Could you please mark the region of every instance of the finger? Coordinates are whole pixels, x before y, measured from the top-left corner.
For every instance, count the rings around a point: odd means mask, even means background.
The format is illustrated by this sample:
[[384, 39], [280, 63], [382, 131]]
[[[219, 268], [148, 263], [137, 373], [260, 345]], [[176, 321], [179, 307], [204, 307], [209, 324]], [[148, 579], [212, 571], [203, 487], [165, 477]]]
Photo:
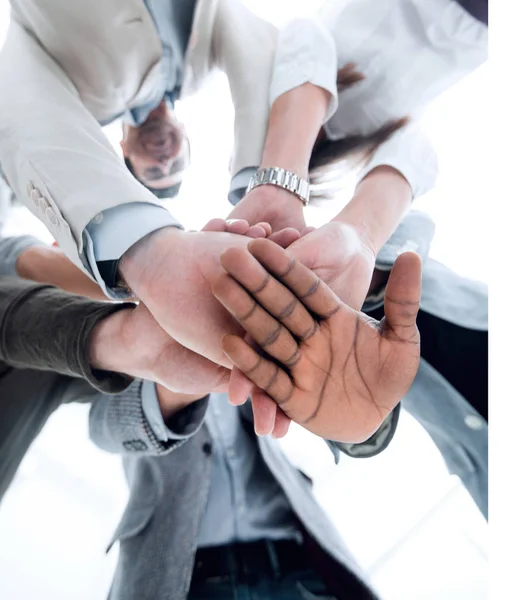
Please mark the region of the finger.
[[248, 230], [245, 235], [248, 237], [255, 239], [258, 238], [264, 238], [268, 235], [266, 229], [260, 224], [256, 224], [258, 225], [251, 226]]
[[213, 286], [213, 294], [252, 337], [257, 344], [267, 353], [288, 367], [293, 367], [300, 358], [300, 353], [297, 342], [286, 328], [258, 304], [240, 284], [228, 275], [224, 274], [217, 279]]
[[288, 432], [291, 423], [291, 419], [284, 413], [282, 409], [278, 406], [277, 409], [275, 422], [273, 430], [271, 434], [274, 438], [278, 438], [279, 439], [285, 436]]
[[286, 248], [299, 239], [300, 239], [301, 235], [295, 228], [285, 228], [267, 237], [272, 241], [281, 247]]
[[[239, 283], [248, 291], [249, 302], [244, 301], [245, 305], [243, 309], [241, 324], [246, 329], [251, 316], [248, 311], [257, 312], [263, 315], [267, 310], [274, 318], [269, 323], [270, 327], [279, 327], [281, 323], [298, 339], [305, 340], [316, 331], [316, 322], [303, 305], [289, 289], [274, 277], [273, 278], [248, 250], [239, 248], [229, 248], [222, 254], [221, 261], [223, 268]], [[283, 252], [283, 250], [272, 242], [268, 242], [269, 246]], [[270, 349], [265, 349], [271, 354]]]
[[[327, 318], [339, 310], [342, 305], [335, 293], [313, 272], [298, 261], [292, 258], [288, 252], [268, 240], [254, 240], [248, 244], [248, 251], [277, 279], [290, 289], [297, 298], [313, 313], [322, 318]], [[223, 262], [224, 257], [222, 254], [222, 266], [228, 271]], [[235, 278], [235, 273], [231, 273]]]
[[400, 255], [395, 262], [386, 287], [384, 307], [385, 311], [385, 336], [407, 342], [419, 343], [419, 337], [416, 320], [420, 302], [421, 290], [421, 275], [422, 269], [420, 257], [412, 252], [407, 252]]
[[267, 394], [280, 406], [288, 402], [291, 397], [293, 390], [293, 385], [291, 380], [287, 374], [273, 362], [266, 359], [259, 354], [240, 337], [233, 335], [225, 335], [222, 340], [222, 348], [224, 352], [235, 366], [253, 383]]
[[220, 218], [216, 218], [211, 220], [203, 227], [201, 231], [206, 232], [223, 232], [227, 231], [227, 226], [225, 220]]
[[275, 426], [277, 411], [278, 408], [275, 402], [262, 390], [258, 388], [255, 388], [252, 394], [252, 407], [254, 419], [254, 425], [255, 433], [259, 436], [271, 435]]
[[225, 222], [226, 224], [225, 232], [241, 235], [246, 235], [250, 227], [248, 221], [243, 219], [230, 219]]
[[271, 235], [272, 233], [272, 226], [267, 222], [260, 222], [255, 225], [264, 229], [266, 236], [267, 237]]
[[234, 366], [231, 371], [228, 390], [229, 398], [229, 403], [235, 406], [239, 406], [245, 403], [252, 393], [254, 385], [238, 368]]

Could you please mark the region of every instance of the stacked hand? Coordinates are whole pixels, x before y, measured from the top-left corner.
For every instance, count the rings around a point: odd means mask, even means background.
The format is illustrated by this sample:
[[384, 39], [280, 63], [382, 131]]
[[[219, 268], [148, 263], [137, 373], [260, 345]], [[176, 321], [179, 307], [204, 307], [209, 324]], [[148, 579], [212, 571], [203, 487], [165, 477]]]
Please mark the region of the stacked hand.
[[[201, 232], [184, 232], [166, 227], [137, 244], [122, 260], [121, 272], [143, 304], [133, 311], [132, 321], [123, 328], [126, 348], [136, 340], [146, 352], [136, 374], [155, 380], [181, 393], [204, 393], [229, 386], [230, 399], [237, 405], [252, 396], [257, 434], [284, 435], [291, 419], [331, 440], [358, 442], [372, 434], [408, 390], [418, 368], [419, 348], [415, 321], [420, 291], [420, 266], [417, 256], [401, 256], [390, 278], [385, 321], [377, 323], [358, 312], [366, 296], [374, 266], [374, 253], [353, 227], [335, 221], [302, 237], [293, 229], [273, 231], [266, 222], [252, 227], [243, 220], [228, 222], [214, 220]], [[251, 241], [247, 238], [272, 238]]]
[[[291, 256], [313, 271], [317, 275], [339, 296], [340, 300], [355, 310], [360, 310], [364, 302], [370, 285], [375, 263], [375, 255], [366, 238], [355, 228], [343, 222], [333, 221], [316, 230], [310, 232], [293, 243], [288, 249]], [[233, 403], [240, 404], [247, 396], [252, 396], [256, 419], [256, 429], [259, 434], [273, 434], [281, 437], [286, 432], [290, 422], [285, 415], [265, 393], [261, 393], [238, 369], [234, 368], [231, 376], [229, 392]]]
[[421, 262], [416, 254], [408, 253], [401, 255], [395, 263], [386, 290], [384, 320], [378, 322], [344, 304], [320, 278], [281, 248], [266, 240], [255, 240], [246, 248], [228, 249], [222, 256], [222, 263], [227, 273], [216, 280], [213, 293], [256, 342], [258, 348], [253, 348], [238, 335], [226, 335], [223, 340], [223, 349], [234, 365], [277, 404], [288, 417], [319, 436], [344, 442], [361, 442], [374, 433], [410, 387], [418, 369], [420, 350], [416, 321], [421, 289]]
[[[223, 391], [227, 390], [230, 373], [229, 369], [202, 356], [202, 350], [197, 345], [197, 352], [178, 342], [162, 328], [148, 308], [142, 301], [137, 308], [118, 312], [104, 321], [95, 331], [90, 346], [90, 357], [94, 366], [105, 370], [120, 371], [139, 378], [154, 381], [163, 385], [172, 391], [184, 394], [206, 394], [212, 391]], [[285, 230], [273, 235], [271, 227], [266, 223], [260, 223], [251, 227], [245, 220], [226, 221], [219, 219], [214, 219], [203, 228], [203, 237], [212, 235], [211, 242], [216, 243], [223, 233], [225, 240], [236, 239], [246, 245], [249, 238], [269, 237], [281, 245], [288, 245], [300, 236], [294, 230]], [[209, 286], [200, 285], [199, 292], [207, 291], [208, 296], [205, 300], [220, 311], [225, 318], [231, 320], [213, 298]], [[216, 356], [221, 354], [220, 341], [222, 333], [216, 330], [219, 336], [216, 341]], [[186, 315], [183, 301], [179, 315]], [[205, 322], [206, 312], [201, 312], [202, 322]], [[190, 302], [192, 299], [191, 292], [186, 292]], [[219, 253], [215, 258], [219, 269]], [[236, 325], [231, 330], [242, 331]], [[183, 325], [188, 322], [184, 318], [180, 320]], [[187, 261], [191, 265], [191, 254]], [[160, 282], [164, 281], [162, 272]], [[181, 280], [185, 280], [183, 271]], [[196, 294], [195, 299], [200, 300]]]

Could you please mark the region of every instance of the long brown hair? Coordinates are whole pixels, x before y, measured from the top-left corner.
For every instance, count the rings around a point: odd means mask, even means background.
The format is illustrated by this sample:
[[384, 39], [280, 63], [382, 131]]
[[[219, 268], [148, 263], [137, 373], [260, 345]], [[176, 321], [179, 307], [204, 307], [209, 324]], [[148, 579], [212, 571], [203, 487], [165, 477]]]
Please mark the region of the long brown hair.
[[[342, 171], [339, 167], [344, 160], [349, 160], [348, 168], [356, 168], [365, 165], [380, 146], [409, 122], [409, 117], [403, 117], [388, 122], [371, 134], [350, 136], [336, 141], [327, 139], [315, 145], [311, 157], [309, 167], [309, 178], [312, 189], [312, 196], [317, 199], [329, 196], [329, 187], [334, 189], [343, 176]], [[339, 93], [365, 79], [364, 75], [358, 71], [353, 63], [348, 63], [338, 71], [337, 81]]]

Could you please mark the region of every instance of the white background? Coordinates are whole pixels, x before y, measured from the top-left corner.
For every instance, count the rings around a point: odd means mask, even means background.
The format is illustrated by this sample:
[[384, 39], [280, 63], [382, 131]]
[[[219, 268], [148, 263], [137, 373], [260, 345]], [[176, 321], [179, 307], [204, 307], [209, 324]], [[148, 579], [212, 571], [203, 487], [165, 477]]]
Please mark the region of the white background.
[[[319, 444], [307, 443], [306, 457], [319, 463], [326, 483], [316, 490], [344, 536], [387, 600], [480, 600], [487, 597], [487, 529], [483, 519], [457, 481], [448, 476], [439, 454], [423, 430], [408, 416], [403, 414], [397, 436], [386, 453], [366, 461], [343, 460], [337, 469], [327, 454], [321, 459]], [[86, 407], [74, 406], [59, 410], [34, 445], [0, 508], [0, 600], [86, 600], [104, 598], [114, 569], [115, 551], [105, 558], [104, 550], [127, 498], [119, 458], [102, 453], [87, 440]], [[489, 176], [490, 134], [495, 126], [490, 113], [484, 109], [491, 87], [487, 65], [442, 97], [431, 109], [423, 121], [439, 152], [441, 176], [436, 189], [416, 204], [434, 217], [437, 227], [431, 255], [463, 275], [489, 282], [489, 227], [495, 198], [483, 191]], [[178, 110], [186, 125], [192, 145], [192, 165], [178, 199], [171, 202], [170, 209], [187, 227], [196, 229], [212, 217], [227, 214], [228, 159], [232, 137], [232, 109], [225, 80], [218, 76], [199, 96], [186, 101]], [[316, 3], [302, 0], [248, 0], [248, 4], [264, 16], [280, 23], [285, 17], [313, 10]], [[34, 231], [47, 238], [47, 231], [23, 211], [17, 210], [10, 226], [11, 232]], [[7, 1], [0, 0], [0, 44], [8, 23]], [[316, 224], [322, 221], [332, 208], [312, 210], [307, 218]], [[287, 444], [299, 444], [306, 439], [294, 431]], [[114, 126], [107, 129], [113, 143], [117, 141], [118, 129]]]

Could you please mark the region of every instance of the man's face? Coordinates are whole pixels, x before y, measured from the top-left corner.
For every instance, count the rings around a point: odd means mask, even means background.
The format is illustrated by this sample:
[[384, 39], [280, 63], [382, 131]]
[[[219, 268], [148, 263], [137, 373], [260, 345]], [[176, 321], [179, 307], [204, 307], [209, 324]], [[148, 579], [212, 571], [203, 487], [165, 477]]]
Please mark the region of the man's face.
[[139, 127], [124, 125], [121, 145], [124, 157], [128, 158], [138, 180], [149, 188], [156, 189], [168, 188], [181, 182], [183, 173], [189, 164], [189, 143], [183, 125], [177, 121], [174, 115], [163, 102], [159, 107], [150, 113], [146, 121]]

